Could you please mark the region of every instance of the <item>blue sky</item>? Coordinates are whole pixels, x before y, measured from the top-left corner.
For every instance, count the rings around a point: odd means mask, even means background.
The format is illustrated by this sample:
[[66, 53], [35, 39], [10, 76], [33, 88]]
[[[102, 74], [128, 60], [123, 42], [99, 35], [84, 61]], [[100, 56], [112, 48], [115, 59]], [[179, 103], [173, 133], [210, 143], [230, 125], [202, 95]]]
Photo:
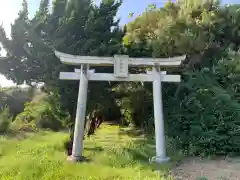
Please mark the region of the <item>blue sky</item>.
[[[121, 19], [121, 24], [124, 24], [132, 20], [128, 18], [128, 14], [132, 12], [134, 12], [135, 16], [139, 14], [144, 11], [148, 4], [154, 3], [159, 7], [163, 5], [167, 0], [123, 0], [123, 3], [118, 13], [118, 17], [122, 18]], [[0, 24], [4, 24], [3, 25], [8, 34], [10, 33], [10, 25], [14, 20], [17, 16], [18, 11], [21, 7], [22, 0], [0, 0]], [[28, 0], [29, 10], [30, 16], [33, 16], [39, 5], [40, 0]], [[9, 86], [14, 84], [10, 81], [6, 80], [5, 77], [4, 77], [0, 75], [0, 85], [3, 86]], [[223, 5], [224, 4], [229, 4], [240, 3], [240, 0], [222, 0]]]

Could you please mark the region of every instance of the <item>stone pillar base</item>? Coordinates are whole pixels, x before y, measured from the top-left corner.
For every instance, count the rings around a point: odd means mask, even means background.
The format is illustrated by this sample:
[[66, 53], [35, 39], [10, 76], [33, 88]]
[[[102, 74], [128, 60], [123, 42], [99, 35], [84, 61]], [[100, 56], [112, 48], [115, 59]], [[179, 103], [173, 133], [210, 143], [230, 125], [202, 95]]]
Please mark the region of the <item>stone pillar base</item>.
[[86, 160], [87, 159], [83, 156], [76, 157], [74, 156], [68, 156], [67, 159], [69, 161], [78, 162], [82, 162]]
[[171, 160], [170, 159], [169, 157], [161, 157], [155, 156], [150, 159], [151, 164], [152, 162], [160, 164], [163, 163], [165, 163]]

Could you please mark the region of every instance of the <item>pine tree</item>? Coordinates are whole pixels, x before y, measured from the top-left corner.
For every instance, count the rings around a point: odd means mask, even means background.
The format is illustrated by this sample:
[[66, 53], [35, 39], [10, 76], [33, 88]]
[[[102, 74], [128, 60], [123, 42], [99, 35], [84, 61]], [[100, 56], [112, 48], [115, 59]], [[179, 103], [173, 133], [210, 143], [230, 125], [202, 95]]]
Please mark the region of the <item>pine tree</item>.
[[[102, 1], [99, 7], [92, 4], [90, 0], [55, 0], [52, 11], [49, 11], [49, 0], [42, 0], [39, 9], [34, 17], [30, 20], [27, 19], [27, 5], [25, 0], [24, 5], [18, 17], [12, 27], [12, 40], [6, 39], [3, 28], [1, 34], [1, 41], [7, 48], [8, 55], [2, 65], [5, 69], [0, 71], [11, 79], [20, 84], [25, 80], [29, 84], [34, 81], [37, 82], [41, 81], [46, 83], [47, 87], [58, 93], [63, 94], [62, 99], [63, 103], [70, 113], [74, 118], [75, 112], [78, 86], [78, 82], [63, 82], [59, 80], [59, 71], [73, 71], [73, 67], [62, 64], [54, 55], [54, 49], [71, 54], [84, 55], [111, 56], [116, 53], [121, 52], [121, 39], [123, 35], [118, 26], [119, 20], [115, 21], [116, 14], [121, 3], [116, 3], [112, 0]], [[105, 95], [108, 93], [109, 83], [90, 83], [92, 98], [97, 96], [98, 100], [90, 101], [88, 109], [94, 108], [96, 103], [106, 102]], [[97, 68], [96, 71], [108, 71], [108, 68]]]

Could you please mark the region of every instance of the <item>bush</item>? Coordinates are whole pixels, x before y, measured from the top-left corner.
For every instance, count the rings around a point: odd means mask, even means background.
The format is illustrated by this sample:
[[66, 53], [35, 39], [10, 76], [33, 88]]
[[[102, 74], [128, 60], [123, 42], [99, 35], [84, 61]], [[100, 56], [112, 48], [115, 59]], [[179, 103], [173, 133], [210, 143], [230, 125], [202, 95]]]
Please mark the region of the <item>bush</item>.
[[6, 107], [0, 111], [0, 134], [2, 134], [8, 132], [10, 128], [10, 123], [11, 125], [12, 120], [10, 116], [9, 109], [10, 108]]
[[37, 131], [37, 128], [34, 122], [32, 121], [33, 122], [28, 122], [14, 121], [11, 125], [11, 129], [18, 131], [30, 132], [34, 132]]
[[191, 73], [185, 76], [185, 82], [181, 84], [175, 97], [168, 101], [168, 112], [166, 117], [167, 121], [168, 136], [178, 139], [182, 148], [187, 150], [188, 153], [195, 155], [231, 155], [240, 154], [240, 104], [235, 99], [233, 95], [228, 91], [224, 89], [214, 80], [214, 76], [212, 76], [205, 71]]
[[121, 110], [122, 115], [124, 119], [123, 123], [128, 125], [131, 124], [135, 125], [137, 127], [146, 129], [144, 128], [152, 127], [153, 121], [149, 122], [149, 117], [152, 113], [153, 109], [153, 104], [152, 97], [151, 88], [148, 88], [147, 84], [143, 86], [142, 84], [138, 83], [128, 83], [124, 84], [120, 84], [114, 89], [117, 94], [118, 94], [119, 98], [118, 97], [117, 103]]
[[63, 126], [63, 122], [60, 120], [62, 119], [58, 112], [56, 110], [56, 103], [52, 102], [52, 98], [48, 96], [48, 99], [44, 99], [39, 102], [35, 102], [27, 103], [25, 105], [24, 111], [17, 116], [14, 122], [14, 124], [17, 129], [28, 128], [33, 128], [33, 129], [37, 128], [50, 129], [55, 131], [59, 130], [64, 127]]
[[45, 107], [47, 108], [43, 110], [45, 111], [40, 112], [36, 118], [35, 120], [36, 126], [36, 127], [46, 129], [50, 129], [56, 131], [60, 130], [62, 127], [62, 122], [53, 114], [52, 110], [48, 107]]
[[24, 103], [31, 101], [32, 95], [29, 91], [28, 89], [19, 88], [15, 87], [10, 87], [12, 88], [0, 88], [0, 108], [5, 108], [3, 107], [8, 106], [9, 110], [9, 112], [11, 115], [11, 116], [15, 118], [16, 116], [24, 110]]

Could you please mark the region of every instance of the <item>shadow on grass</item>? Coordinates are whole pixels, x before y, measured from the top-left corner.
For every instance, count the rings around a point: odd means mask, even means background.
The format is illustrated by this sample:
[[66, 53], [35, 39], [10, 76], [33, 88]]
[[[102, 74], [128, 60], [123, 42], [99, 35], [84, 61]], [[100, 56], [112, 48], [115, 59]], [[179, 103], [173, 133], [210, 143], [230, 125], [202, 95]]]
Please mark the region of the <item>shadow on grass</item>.
[[172, 167], [177, 166], [183, 158], [183, 154], [178, 149], [174, 140], [166, 138], [166, 145], [167, 153], [170, 158], [170, 161], [166, 163], [161, 164], [157, 164], [153, 162], [150, 161], [151, 157], [155, 156], [156, 155], [155, 144], [155, 139], [153, 135], [148, 135], [144, 134], [143, 130], [138, 130], [133, 128], [129, 129], [125, 128], [121, 128], [119, 134], [121, 135], [125, 135], [136, 138], [133, 141], [133, 146], [127, 147], [124, 148], [124, 152], [125, 151], [132, 157], [134, 161], [136, 161], [145, 166], [148, 165], [155, 171], [156, 170], [168, 170]]
[[131, 147], [124, 148], [133, 158], [135, 160], [145, 164], [149, 164], [149, 159], [153, 156], [154, 156], [155, 147], [155, 143], [152, 137], [153, 136], [147, 136], [145, 135], [143, 130], [132, 128], [121, 128], [119, 132], [119, 135], [126, 135], [130, 137], [135, 138], [135, 140], [133, 140], [133, 146]]
[[52, 131], [47, 131], [35, 130], [31, 129], [33, 130], [10, 130], [6, 133], [2, 135], [0, 135], [1, 136], [3, 136], [9, 139], [15, 138], [15, 139], [19, 140], [23, 140], [27, 138], [30, 138], [37, 134], [37, 135], [41, 135], [41, 136], [45, 135], [49, 132], [50, 132]]
[[126, 135], [132, 137], [134, 137], [144, 135], [144, 131], [140, 129], [128, 128], [120, 128], [120, 130], [118, 134], [121, 135]]
[[78, 160], [72, 160], [74, 159], [70, 156], [67, 156], [67, 160], [70, 162], [73, 162], [81, 164], [82, 163], [88, 163], [92, 162], [92, 159], [89, 157], [87, 157], [85, 156]]
[[101, 147], [99, 146], [98, 146], [97, 147], [93, 147], [91, 148], [85, 147], [84, 150], [90, 151], [101, 152], [105, 150]]
[[28, 134], [27, 132], [19, 131], [9, 131], [9, 132], [1, 136], [4, 136], [11, 139], [11, 138], [15, 138], [19, 140], [22, 140], [27, 138]]
[[[171, 161], [167, 163], [161, 164], [156, 164], [149, 161], [150, 158], [156, 155], [155, 148], [155, 138], [152, 136], [146, 136], [142, 130], [138, 130], [131, 128], [120, 128], [120, 132], [118, 132], [117, 137], [113, 137], [109, 139], [107, 139], [108, 134], [111, 137], [108, 133], [109, 132], [105, 133], [104, 138], [99, 138], [98, 140], [98, 135], [94, 136], [95, 140], [102, 145], [94, 147], [87, 147], [83, 148], [87, 151], [100, 152], [100, 153], [96, 155], [90, 154], [97, 157], [97, 162], [108, 166], [117, 168], [134, 167], [138, 167], [141, 169], [147, 169], [151, 171], [159, 171], [163, 174], [167, 174], [169, 169], [176, 163], [176, 159], [179, 159], [179, 154], [175, 153], [177, 152], [175, 147], [167, 144], [168, 151], [168, 155], [171, 157]], [[127, 138], [131, 136], [132, 138]], [[101, 137], [101, 133], [100, 136]]]
[[114, 125], [112, 126], [120, 125], [120, 122], [118, 121], [104, 121], [104, 124], [107, 125]]

